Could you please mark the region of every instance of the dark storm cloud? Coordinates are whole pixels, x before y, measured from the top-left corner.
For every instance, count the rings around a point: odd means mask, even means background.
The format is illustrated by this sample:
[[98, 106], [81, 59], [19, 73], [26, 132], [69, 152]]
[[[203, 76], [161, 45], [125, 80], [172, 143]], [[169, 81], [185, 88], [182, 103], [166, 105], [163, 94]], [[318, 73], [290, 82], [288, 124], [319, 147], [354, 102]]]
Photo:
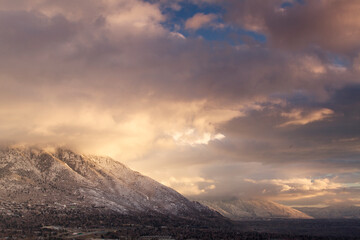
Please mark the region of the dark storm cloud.
[[[234, 22], [246, 28], [256, 31], [265, 32], [273, 44], [280, 47], [300, 48], [304, 48], [315, 45], [328, 50], [344, 53], [352, 54], [359, 50], [360, 45], [358, 39], [360, 38], [359, 19], [360, 3], [356, 0], [343, 1], [341, 0], [327, 0], [313, 1], [309, 0], [301, 1], [293, 1], [271, 0], [266, 2], [259, 0], [229, 0], [227, 2], [228, 10], [227, 21]], [[290, 3], [287, 8], [281, 6], [286, 2]]]
[[[359, 124], [359, 102], [358, 95], [360, 94], [358, 85], [336, 90], [327, 101], [308, 101], [305, 97], [302, 104], [297, 99], [293, 103], [290, 99], [286, 99], [286, 106], [279, 105], [265, 106], [262, 109], [249, 112], [247, 116], [234, 119], [223, 125], [221, 130], [227, 137], [228, 145], [218, 146], [227, 149], [231, 152], [239, 151], [239, 158], [246, 160], [246, 153], [253, 154], [257, 157], [247, 158], [267, 162], [317, 161], [318, 160], [330, 165], [337, 159], [340, 161], [343, 160], [344, 166], [352, 163], [356, 164], [359, 156], [360, 131]], [[309, 113], [323, 111], [323, 109], [331, 109], [328, 115], [319, 115], [320, 119], [314, 119], [308, 122], [307, 121], [292, 125], [283, 125], [290, 120], [287, 116], [291, 109], [299, 109], [296, 111], [301, 113], [300, 118], [306, 120], [310, 114]]]

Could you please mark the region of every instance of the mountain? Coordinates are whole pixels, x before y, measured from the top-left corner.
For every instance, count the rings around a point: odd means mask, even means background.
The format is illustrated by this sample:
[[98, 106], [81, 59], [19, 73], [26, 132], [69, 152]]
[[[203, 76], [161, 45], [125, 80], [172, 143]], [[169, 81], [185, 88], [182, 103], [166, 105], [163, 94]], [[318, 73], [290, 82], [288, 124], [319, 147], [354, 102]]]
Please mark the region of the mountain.
[[295, 208], [317, 219], [345, 219], [343, 218], [352, 219], [360, 219], [360, 208], [359, 206], [339, 205], [333, 205], [335, 206], [330, 206], [321, 208], [313, 207], [303, 207]]
[[89, 210], [106, 210], [125, 215], [148, 214], [157, 214], [172, 216], [196, 218], [200, 216], [218, 216], [218, 214], [196, 202], [190, 201], [172, 189], [161, 184], [128, 168], [124, 165], [108, 157], [78, 154], [70, 150], [59, 148], [51, 152], [37, 148], [24, 148], [2, 147], [0, 151], [0, 214], [10, 216], [17, 215], [22, 216], [24, 212], [32, 210], [39, 214], [50, 208], [49, 212], [67, 210], [75, 211], [76, 209]]
[[287, 206], [282, 205], [274, 202], [262, 200], [253, 200], [231, 199], [233, 200], [209, 201], [198, 201], [201, 203], [218, 212], [224, 216], [234, 220], [251, 219], [276, 218], [291, 218], [308, 219], [313, 218], [308, 215], [300, 211]]

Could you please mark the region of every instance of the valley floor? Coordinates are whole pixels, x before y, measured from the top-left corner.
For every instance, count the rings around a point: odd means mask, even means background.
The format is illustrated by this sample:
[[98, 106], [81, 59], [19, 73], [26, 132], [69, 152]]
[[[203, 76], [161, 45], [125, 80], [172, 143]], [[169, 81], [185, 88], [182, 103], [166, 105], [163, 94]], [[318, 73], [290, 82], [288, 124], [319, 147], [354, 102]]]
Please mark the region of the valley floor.
[[233, 222], [227, 221], [220, 221], [217, 219], [198, 219], [176, 218], [165, 216], [127, 216], [106, 212], [100, 209], [95, 209], [89, 212], [71, 210], [64, 212], [46, 210], [46, 214], [16, 215], [5, 215], [0, 216], [0, 239], [155, 239], [251, 239], [296, 239], [300, 240], [315, 239], [327, 240], [330, 239], [360, 239], [360, 220], [287, 220], [283, 219], [273, 220], [257, 220]]

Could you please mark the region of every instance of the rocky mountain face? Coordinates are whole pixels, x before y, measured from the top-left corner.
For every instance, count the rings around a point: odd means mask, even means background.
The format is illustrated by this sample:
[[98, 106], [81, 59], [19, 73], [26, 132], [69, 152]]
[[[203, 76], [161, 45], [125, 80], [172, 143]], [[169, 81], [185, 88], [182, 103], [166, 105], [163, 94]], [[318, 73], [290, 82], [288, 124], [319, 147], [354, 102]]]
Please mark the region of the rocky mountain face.
[[322, 208], [313, 207], [309, 207], [295, 208], [317, 219], [360, 219], [360, 208], [359, 206], [337, 205], [333, 205], [335, 206], [330, 206]]
[[198, 201], [201, 203], [218, 212], [224, 216], [229, 218], [233, 220], [254, 219], [282, 218], [286, 218], [311, 219], [312, 217], [300, 211], [287, 206], [282, 205], [274, 202], [262, 200], [253, 200], [231, 199], [233, 200], [221, 201]]
[[57, 209], [75, 208], [90, 209], [108, 209], [114, 212], [130, 215], [138, 213], [145, 214], [158, 214], [178, 216], [214, 216], [218, 214], [196, 202], [190, 201], [175, 191], [137, 172], [133, 171], [122, 164], [107, 157], [103, 157], [78, 154], [72, 151], [64, 149], [58, 149], [53, 152], [49, 152], [38, 148], [11, 148], [7, 147], [0, 149], [0, 212], [10, 215], [14, 213], [14, 208], [27, 208], [31, 209], [35, 206], [50, 206]]

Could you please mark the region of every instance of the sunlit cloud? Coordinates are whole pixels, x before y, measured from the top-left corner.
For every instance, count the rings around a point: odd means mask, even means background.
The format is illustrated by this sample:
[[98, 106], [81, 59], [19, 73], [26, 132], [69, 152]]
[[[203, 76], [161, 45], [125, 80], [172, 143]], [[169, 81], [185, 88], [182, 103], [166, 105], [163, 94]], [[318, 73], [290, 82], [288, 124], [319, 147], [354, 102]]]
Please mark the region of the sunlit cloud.
[[191, 145], [202, 144], [208, 144], [210, 141], [215, 140], [220, 140], [226, 137], [222, 133], [218, 133], [214, 135], [211, 134], [206, 132], [201, 135], [196, 134], [194, 129], [189, 129], [184, 132], [177, 132], [174, 134], [172, 136], [176, 143], [185, 145], [187, 144]]
[[315, 110], [308, 112], [304, 112], [303, 110], [299, 109], [294, 109], [290, 112], [286, 113], [287, 112], [280, 114], [284, 117], [289, 119], [290, 120], [278, 126], [283, 127], [293, 125], [305, 125], [312, 122], [319, 121], [326, 119], [330, 117], [334, 114], [334, 111], [330, 109], [324, 108], [322, 109]]
[[337, 189], [341, 187], [342, 187], [342, 185], [337, 183], [332, 182], [329, 178], [320, 179], [298, 178], [293, 178], [291, 179], [277, 179], [263, 180], [257, 181], [249, 179], [245, 179], [246, 181], [257, 184], [258, 183], [267, 183], [275, 185], [280, 187], [280, 191], [283, 192], [307, 191], [316, 191], [333, 189]]
[[[256, 186], [262, 186], [263, 189], [261, 193], [268, 199], [275, 201], [279, 201], [294, 206], [311, 205], [324, 204], [321, 206], [325, 206], [333, 204], [337, 201], [339, 202], [350, 201], [349, 197], [349, 190], [345, 190], [345, 185], [338, 183], [333, 179], [325, 178], [320, 179], [302, 178], [292, 178], [288, 179], [267, 179], [261, 180], [245, 179], [245, 181]], [[343, 191], [342, 192], [344, 199], [340, 199], [336, 200], [336, 197], [339, 191]], [[344, 196], [348, 195], [347, 197]]]
[[176, 189], [181, 193], [185, 195], [195, 196], [206, 192], [206, 191], [215, 189], [216, 187], [213, 180], [201, 178], [202, 177], [182, 178], [178, 179], [174, 177], [172, 177], [167, 181], [162, 183], [168, 186]]

